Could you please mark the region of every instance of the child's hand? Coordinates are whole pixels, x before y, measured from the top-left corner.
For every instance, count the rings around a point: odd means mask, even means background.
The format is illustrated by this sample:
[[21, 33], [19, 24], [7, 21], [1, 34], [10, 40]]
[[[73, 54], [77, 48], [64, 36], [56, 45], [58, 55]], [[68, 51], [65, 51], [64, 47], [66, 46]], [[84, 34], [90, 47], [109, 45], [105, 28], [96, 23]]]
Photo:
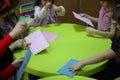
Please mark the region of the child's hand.
[[97, 30], [93, 28], [89, 27], [86, 28], [87, 33], [92, 34], [96, 33]]
[[46, 10], [48, 10], [51, 6], [52, 5], [51, 2], [47, 2], [45, 6]]
[[83, 67], [81, 63], [78, 63], [74, 65], [69, 67], [69, 70], [73, 72], [82, 68]]
[[81, 13], [80, 16], [85, 17], [87, 17], [88, 14], [85, 13]]
[[9, 33], [11, 36], [11, 37], [15, 38], [20, 35], [28, 28], [27, 23], [23, 22], [19, 23], [17, 23], [14, 29]]
[[16, 41], [9, 46], [9, 47], [11, 50], [12, 51], [17, 48], [26, 49], [30, 44], [31, 43], [26, 43], [26, 41], [22, 39], [20, 39]]
[[31, 21], [27, 23], [29, 27], [30, 26], [34, 26], [36, 22], [36, 19], [32, 19]]
[[19, 68], [21, 64], [24, 60], [24, 57], [21, 57], [17, 59], [11, 64], [13, 64], [15, 68]]

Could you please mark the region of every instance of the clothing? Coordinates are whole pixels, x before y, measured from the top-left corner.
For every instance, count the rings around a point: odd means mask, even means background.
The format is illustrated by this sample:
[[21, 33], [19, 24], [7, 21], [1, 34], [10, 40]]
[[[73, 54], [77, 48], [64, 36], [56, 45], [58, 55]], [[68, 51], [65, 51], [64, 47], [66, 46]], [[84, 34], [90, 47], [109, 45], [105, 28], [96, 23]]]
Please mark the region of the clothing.
[[[16, 24], [17, 20], [17, 18], [15, 14], [10, 14], [12, 15], [7, 15], [9, 16], [5, 17], [4, 21], [0, 22], [0, 40], [1, 40], [10, 32], [11, 32]], [[0, 51], [1, 56], [0, 59], [0, 72], [5, 70], [13, 61], [13, 54], [9, 48], [8, 49], [8, 46], [6, 50], [1, 49], [3, 47], [0, 48], [1, 50]], [[1, 45], [5, 46], [3, 45], [6, 43], [7, 45], [8, 42], [3, 42], [5, 43]], [[6, 39], [6, 41], [7, 41], [7, 40]]]
[[[3, 55], [7, 53], [5, 53], [6, 51], [6, 49], [7, 51], [9, 46], [14, 40], [9, 34], [5, 36], [0, 42], [0, 78], [4, 79], [8, 79], [9, 78], [15, 73], [16, 69], [10, 62], [7, 66], [4, 66], [4, 64], [7, 65], [5, 64], [8, 60], [9, 62], [10, 57], [9, 59], [10, 56], [6, 55], [7, 58], [4, 58], [5, 55]], [[12, 55], [11, 53], [10, 55]], [[13, 58], [13, 57], [12, 56], [12, 58]], [[3, 62], [4, 62], [4, 63], [3, 64]], [[9, 66], [8, 67], [8, 65], [9, 65]]]
[[113, 40], [111, 48], [116, 54], [120, 59], [120, 37], [118, 38], [114, 40]]
[[112, 19], [112, 13], [113, 15], [112, 10], [107, 11], [104, 7], [101, 7], [100, 11], [99, 12], [98, 25], [98, 30], [105, 31], [110, 31], [111, 24], [117, 23], [113, 20]]
[[88, 76], [94, 78], [98, 80], [113, 80], [118, 77], [120, 77], [120, 69], [119, 71], [120, 67], [120, 63], [115, 60], [115, 58], [113, 58], [108, 61], [108, 65], [107, 65], [106, 69], [105, 69], [102, 71], [98, 73], [91, 76]]
[[12, 31], [18, 20], [17, 16], [14, 14], [10, 14], [12, 15], [8, 15], [6, 16], [4, 21], [0, 22], [0, 27], [1, 31], [0, 34], [3, 34], [1, 35], [2, 37], [6, 36], [6, 34], [10, 33]]
[[115, 52], [117, 56], [116, 57], [109, 60], [108, 63], [107, 68], [104, 70], [94, 75], [90, 76], [91, 77], [96, 78], [98, 80], [113, 80], [118, 77], [120, 76], [120, 70], [119, 72], [120, 66], [120, 37], [116, 38], [116, 39], [112, 41], [112, 44], [111, 49]]
[[[42, 5], [39, 5], [39, 6], [35, 6], [35, 11], [34, 11], [34, 18], [37, 19], [35, 26], [40, 26], [40, 25], [47, 25], [47, 24], [57, 23], [59, 21], [57, 20], [57, 16], [64, 16], [65, 13], [65, 9], [62, 7], [62, 9], [64, 9], [64, 10], [62, 10], [62, 13], [61, 12], [57, 13], [55, 12], [55, 9], [58, 7], [56, 5], [53, 4], [52, 7], [49, 10], [46, 10], [45, 7], [43, 7]], [[61, 14], [60, 13], [61, 13]]]
[[2, 72], [0, 72], [0, 78], [4, 80], [8, 80], [16, 71], [16, 68], [11, 64], [10, 63], [9, 67]]

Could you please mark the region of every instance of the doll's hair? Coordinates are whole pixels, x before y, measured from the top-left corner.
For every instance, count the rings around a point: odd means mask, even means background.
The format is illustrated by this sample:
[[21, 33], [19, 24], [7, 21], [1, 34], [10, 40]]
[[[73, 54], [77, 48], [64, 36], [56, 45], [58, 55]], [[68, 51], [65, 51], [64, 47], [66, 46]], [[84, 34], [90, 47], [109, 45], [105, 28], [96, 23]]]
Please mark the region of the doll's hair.
[[112, 17], [119, 25], [120, 23], [120, 4], [119, 4], [114, 8], [113, 9], [113, 13]]
[[[35, 3], [35, 5], [40, 5], [41, 4], [41, 0], [36, 0]], [[53, 4], [54, 4], [54, 0], [45, 0], [47, 1], [51, 1], [52, 3]]]

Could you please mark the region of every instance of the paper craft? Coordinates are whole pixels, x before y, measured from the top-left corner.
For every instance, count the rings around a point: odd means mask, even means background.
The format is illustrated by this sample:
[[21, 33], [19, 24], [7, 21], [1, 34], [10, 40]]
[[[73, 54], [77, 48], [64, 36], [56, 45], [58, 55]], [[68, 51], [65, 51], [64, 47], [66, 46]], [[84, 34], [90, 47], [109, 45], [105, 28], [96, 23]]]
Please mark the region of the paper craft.
[[58, 38], [59, 36], [60, 35], [53, 34], [49, 32], [43, 31], [42, 32], [44, 36], [48, 42], [52, 42]]
[[80, 20], [84, 22], [89, 25], [94, 27], [94, 26], [91, 20], [85, 17], [83, 17], [78, 14], [74, 12], [73, 11], [73, 16], [74, 14], [75, 18]]
[[69, 77], [71, 77], [75, 75], [76, 74], [76, 70], [75, 72], [70, 71], [69, 68], [71, 66], [77, 63], [78, 63], [78, 61], [73, 59], [71, 59], [68, 63], [63, 66], [58, 72], [61, 74], [63, 74]]
[[26, 42], [31, 43], [31, 45], [29, 46], [32, 53], [34, 55], [42, 51], [48, 47], [49, 45], [47, 41], [44, 36], [40, 30], [38, 30], [34, 32], [26, 37], [25, 38]]
[[24, 58], [24, 60], [19, 69], [17, 72], [17, 75], [16, 80], [21, 80], [22, 76], [27, 65], [30, 59], [31, 55], [30, 47], [29, 49], [28, 47], [26, 54]]
[[30, 23], [28, 22], [32, 21], [32, 18], [31, 18], [27, 16], [21, 16], [18, 21], [19, 22], [23, 22]]

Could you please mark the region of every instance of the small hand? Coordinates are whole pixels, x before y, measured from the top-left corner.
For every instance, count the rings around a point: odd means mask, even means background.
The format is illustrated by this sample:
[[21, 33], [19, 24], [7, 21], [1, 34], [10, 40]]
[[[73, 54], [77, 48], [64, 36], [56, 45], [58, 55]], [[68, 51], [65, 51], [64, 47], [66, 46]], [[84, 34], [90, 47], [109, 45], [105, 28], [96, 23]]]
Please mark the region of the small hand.
[[87, 27], [86, 30], [89, 34], [93, 34], [96, 33], [97, 30], [93, 28], [89, 27]]
[[24, 57], [21, 57], [17, 59], [12, 63], [14, 66], [14, 67], [19, 68], [21, 64], [24, 60]]
[[17, 40], [8, 47], [12, 50], [10, 51], [12, 51], [17, 48], [25, 49], [31, 44], [29, 43], [25, 43], [27, 42], [23, 39], [18, 39], [20, 40]]
[[32, 19], [31, 21], [27, 23], [29, 27], [30, 26], [34, 26], [36, 22], [36, 19]]
[[9, 33], [11, 36], [11, 37], [15, 38], [20, 35], [27, 29], [28, 29], [27, 23], [23, 22], [19, 23], [16, 24], [14, 29]]
[[52, 5], [51, 2], [47, 2], [45, 6], [46, 10], [48, 10], [51, 6]]
[[76, 64], [69, 67], [69, 70], [73, 72], [78, 70], [82, 68], [83, 66], [79, 63]]
[[86, 13], [82, 13], [78, 15], [81, 15], [79, 16], [85, 17], [88, 15]]

